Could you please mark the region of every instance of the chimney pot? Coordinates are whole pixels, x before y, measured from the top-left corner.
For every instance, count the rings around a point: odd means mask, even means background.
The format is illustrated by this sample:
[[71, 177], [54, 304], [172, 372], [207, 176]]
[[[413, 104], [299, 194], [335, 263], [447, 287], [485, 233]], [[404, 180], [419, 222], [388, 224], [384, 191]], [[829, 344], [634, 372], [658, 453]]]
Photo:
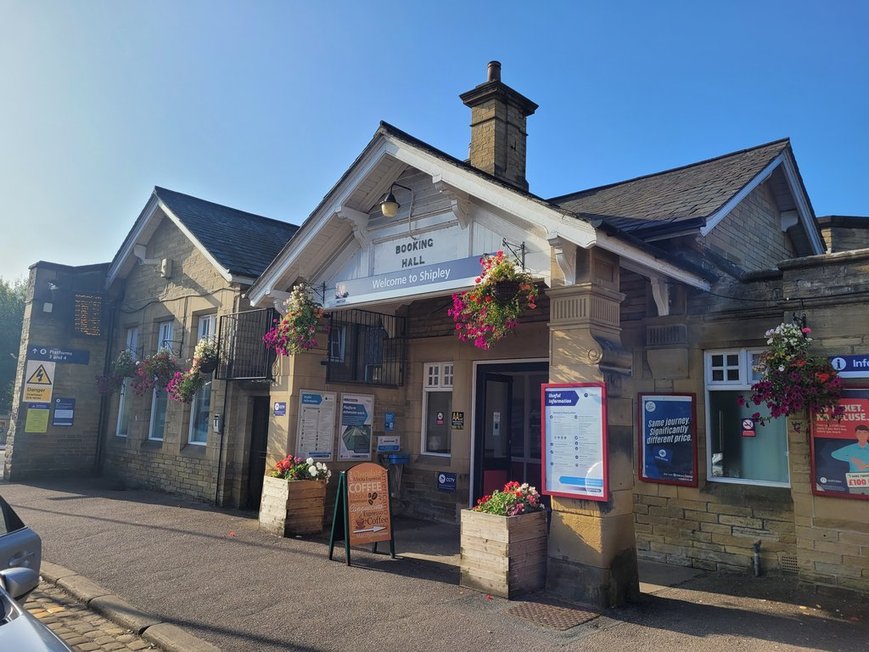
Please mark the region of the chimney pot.
[[491, 61], [488, 63], [487, 76], [487, 81], [500, 81], [501, 77], [501, 63], [498, 61]]

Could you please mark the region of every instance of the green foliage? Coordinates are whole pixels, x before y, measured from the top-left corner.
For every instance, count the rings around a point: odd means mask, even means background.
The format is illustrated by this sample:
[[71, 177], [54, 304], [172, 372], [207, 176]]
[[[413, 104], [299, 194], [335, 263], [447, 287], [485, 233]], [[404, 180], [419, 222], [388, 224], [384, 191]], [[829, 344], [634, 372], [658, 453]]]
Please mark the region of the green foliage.
[[10, 282], [0, 277], [0, 413], [8, 413], [11, 409], [12, 397], [17, 367], [26, 292], [26, 281], [20, 280]]

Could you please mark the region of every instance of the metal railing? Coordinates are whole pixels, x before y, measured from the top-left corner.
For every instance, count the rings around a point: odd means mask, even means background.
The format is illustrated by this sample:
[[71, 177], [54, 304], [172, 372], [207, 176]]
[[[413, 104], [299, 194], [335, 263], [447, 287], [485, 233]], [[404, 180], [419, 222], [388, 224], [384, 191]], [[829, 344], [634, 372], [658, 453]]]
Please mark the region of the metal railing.
[[327, 382], [341, 382], [388, 386], [401, 386], [404, 381], [406, 354], [406, 318], [354, 309], [330, 313], [330, 318], [327, 357]]
[[272, 308], [233, 313], [221, 316], [218, 336], [220, 361], [216, 373], [217, 378], [225, 380], [269, 380], [273, 378], [273, 366], [275, 359], [275, 353], [267, 349], [263, 341], [264, 335], [273, 325], [278, 313]]

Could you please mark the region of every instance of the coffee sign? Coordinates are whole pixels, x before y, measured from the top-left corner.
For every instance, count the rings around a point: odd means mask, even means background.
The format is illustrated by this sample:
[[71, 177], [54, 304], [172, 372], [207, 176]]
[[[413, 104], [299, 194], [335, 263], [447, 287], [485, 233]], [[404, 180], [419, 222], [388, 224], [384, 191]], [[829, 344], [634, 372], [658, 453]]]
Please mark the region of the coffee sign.
[[349, 536], [350, 545], [355, 546], [390, 540], [392, 536], [388, 489], [387, 469], [373, 463], [364, 463], [355, 466], [347, 471], [347, 485]]

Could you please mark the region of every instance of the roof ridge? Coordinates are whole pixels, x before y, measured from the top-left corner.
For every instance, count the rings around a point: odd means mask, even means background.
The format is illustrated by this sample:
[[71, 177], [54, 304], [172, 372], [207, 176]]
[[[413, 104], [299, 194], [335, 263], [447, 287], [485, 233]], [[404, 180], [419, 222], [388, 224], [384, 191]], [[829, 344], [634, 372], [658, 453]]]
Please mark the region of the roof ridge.
[[200, 198], [186, 193], [155, 185], [154, 192], [160, 198], [159, 192], [161, 191], [170, 193], [192, 199], [196, 201], [211, 205], [217, 207], [234, 211], [238, 213], [242, 213], [247, 216], [283, 225], [297, 227], [297, 225], [287, 221], [269, 217], [254, 213], [216, 202]]
[[560, 195], [546, 199], [546, 201], [556, 203], [554, 202], [575, 198], [581, 195], [592, 192], [614, 187], [641, 180], [651, 178], [684, 170], [743, 154], [781, 143], [790, 144], [790, 137], [785, 137], [757, 145], [688, 164], [615, 182]]

